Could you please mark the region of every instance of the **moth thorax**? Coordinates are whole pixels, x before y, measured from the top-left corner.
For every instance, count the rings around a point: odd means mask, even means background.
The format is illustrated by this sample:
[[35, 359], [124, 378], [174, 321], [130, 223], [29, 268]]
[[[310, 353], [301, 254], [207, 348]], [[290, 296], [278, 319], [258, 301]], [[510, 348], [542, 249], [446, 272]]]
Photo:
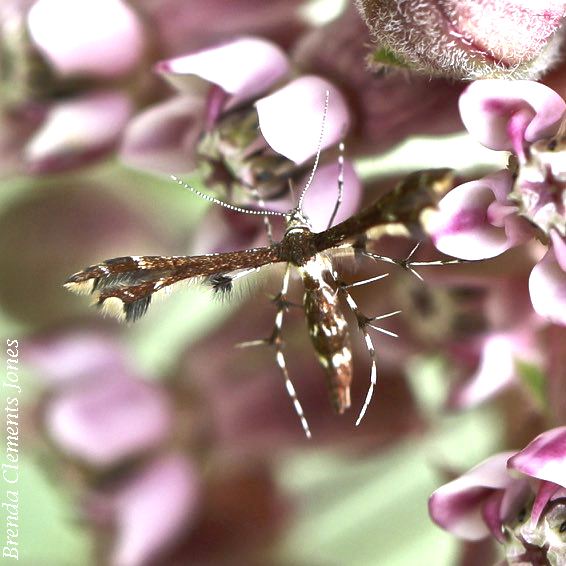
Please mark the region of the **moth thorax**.
[[330, 261], [324, 254], [318, 254], [299, 268], [304, 285], [304, 307], [310, 338], [320, 363], [323, 367], [327, 376], [327, 384], [330, 392], [331, 400], [336, 412], [343, 413], [350, 405], [350, 386], [352, 375], [352, 361], [351, 346], [347, 323], [339, 305]]
[[296, 208], [286, 215], [287, 226], [285, 234], [280, 244], [280, 256], [282, 261], [286, 261], [298, 267], [303, 266], [317, 254], [317, 251], [311, 226], [306, 217], [300, 209]]

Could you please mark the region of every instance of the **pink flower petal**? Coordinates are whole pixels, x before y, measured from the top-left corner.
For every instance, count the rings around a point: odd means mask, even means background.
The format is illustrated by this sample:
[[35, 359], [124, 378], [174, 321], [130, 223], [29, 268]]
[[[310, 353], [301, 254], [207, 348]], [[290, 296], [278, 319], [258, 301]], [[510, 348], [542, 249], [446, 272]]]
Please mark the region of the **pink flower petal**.
[[148, 559], [168, 547], [183, 531], [189, 524], [198, 504], [198, 479], [195, 469], [185, 457], [177, 454], [162, 456], [159, 460], [153, 462], [137, 476], [130, 479], [128, 484], [116, 494], [114, 503], [117, 527], [117, 538], [111, 563], [116, 566], [137, 566], [147, 563]]
[[151, 107], [137, 115], [127, 126], [120, 150], [120, 157], [128, 165], [142, 170], [159, 171], [169, 174], [181, 174], [191, 170], [196, 166], [198, 157], [196, 150], [197, 143], [204, 127], [205, 101], [203, 97], [189, 95], [176, 97]]
[[79, 164], [114, 147], [132, 111], [130, 99], [124, 94], [117, 91], [104, 91], [86, 95], [54, 104], [50, 110], [45, 121], [26, 146], [24, 154], [29, 167], [35, 172], [52, 171]]
[[125, 357], [120, 344], [115, 336], [101, 333], [90, 330], [75, 330], [74, 332], [61, 335], [50, 335], [46, 337], [28, 341], [26, 345], [26, 352], [27, 360], [38, 373], [39, 378], [49, 383], [57, 383], [80, 379], [88, 376], [95, 377], [102, 373], [113, 372], [125, 368]]
[[451, 401], [451, 405], [459, 408], [475, 406], [496, 394], [514, 381], [516, 376], [515, 367], [515, 354], [518, 345], [512, 336], [508, 336], [504, 334], [499, 335], [495, 334], [487, 339], [483, 346], [482, 351], [480, 365], [476, 373], [468, 380], [464, 386], [457, 391]]
[[508, 467], [531, 477], [550, 482], [566, 488], [566, 427], [559, 427], [544, 432], [538, 436], [522, 450], [509, 459]]
[[492, 79], [473, 82], [462, 94], [459, 103], [461, 116], [467, 130], [482, 144], [492, 149], [520, 151], [523, 140], [530, 142], [552, 135], [556, 132], [566, 109], [566, 103], [558, 94], [545, 85], [532, 81], [511, 81]]
[[566, 272], [562, 270], [555, 256], [553, 249], [549, 249], [543, 258], [533, 269], [529, 278], [529, 290], [534, 310], [540, 315], [557, 324], [566, 324]]
[[[497, 226], [491, 221], [489, 207], [495, 202], [496, 191], [501, 192], [501, 186], [510, 187], [512, 180], [510, 174], [505, 170], [476, 181], [465, 183], [450, 191], [440, 202], [438, 206], [438, 212], [431, 216], [429, 229], [436, 247], [442, 252], [455, 257], [473, 260], [493, 257], [502, 253], [514, 244], [508, 237], [504, 228]], [[501, 217], [497, 214], [494, 220], [500, 226]]]
[[345, 100], [339, 90], [326, 80], [315, 76], [303, 76], [268, 96], [257, 101], [256, 106], [259, 118], [260, 128], [265, 139], [274, 150], [300, 165], [316, 154], [321, 133], [327, 91], [329, 91], [328, 111], [325, 122], [322, 149], [335, 145], [346, 135], [350, 124], [349, 110]]
[[132, 9], [125, 3], [118, 0], [37, 0], [29, 10], [28, 25], [31, 38], [58, 72], [64, 75], [84, 73], [104, 77], [114, 77], [128, 72], [139, 62], [144, 50], [144, 31], [140, 20]]
[[560, 486], [554, 483], [544, 481], [540, 483], [533, 505], [530, 518], [531, 526], [534, 528], [537, 524], [547, 504], [556, 493], [561, 489]]
[[140, 452], [148, 450], [163, 441], [170, 432], [171, 419], [169, 403], [163, 392], [154, 385], [118, 373], [101, 375], [59, 393], [48, 404], [45, 411], [46, 428], [52, 439], [72, 456], [98, 467], [109, 466]]
[[250, 37], [244, 37], [213, 48], [158, 63], [155, 68], [160, 73], [179, 90], [190, 93], [201, 93], [209, 91], [210, 83], [217, 85], [232, 96], [230, 105], [252, 98], [266, 91], [289, 72], [289, 65], [286, 55], [278, 46], [266, 40]]
[[482, 514], [485, 503], [493, 494], [495, 490], [507, 488], [517, 481], [510, 476], [506, 468], [506, 462], [513, 452], [505, 452], [494, 455], [458, 478], [442, 486], [433, 493], [429, 501], [429, 510], [431, 517], [438, 525], [459, 537], [469, 540], [478, 540], [489, 535], [490, 531], [483, 518]]
[[492, 493], [486, 500], [481, 509], [482, 517], [485, 523], [488, 527], [492, 535], [500, 542], [504, 542], [502, 527], [501, 507], [505, 492], [503, 490], [499, 490]]

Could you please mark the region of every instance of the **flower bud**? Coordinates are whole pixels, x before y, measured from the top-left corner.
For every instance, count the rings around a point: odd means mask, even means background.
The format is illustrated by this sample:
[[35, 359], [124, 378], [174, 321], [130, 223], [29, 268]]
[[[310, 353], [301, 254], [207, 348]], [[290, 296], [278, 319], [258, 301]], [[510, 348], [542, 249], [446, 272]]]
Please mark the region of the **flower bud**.
[[488, 77], [537, 78], [557, 59], [561, 36], [558, 30], [565, 11], [565, 0], [542, 0], [535, 2], [517, 0], [357, 0], [357, 5], [378, 44], [372, 58], [376, 67], [391, 63], [429, 74], [465, 79], [474, 79]]

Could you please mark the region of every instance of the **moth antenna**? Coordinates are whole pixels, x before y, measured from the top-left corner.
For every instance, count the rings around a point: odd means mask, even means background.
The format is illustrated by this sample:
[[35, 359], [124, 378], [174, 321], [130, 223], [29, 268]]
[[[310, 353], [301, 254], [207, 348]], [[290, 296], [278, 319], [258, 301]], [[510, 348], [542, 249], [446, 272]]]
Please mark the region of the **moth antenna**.
[[184, 182], [174, 175], [169, 176], [180, 185], [189, 190], [201, 198], [210, 202], [212, 202], [233, 211], [260, 216], [284, 216], [286, 214], [278, 211], [260, 210], [256, 210], [248, 209], [229, 204], [214, 197], [198, 190]]
[[342, 140], [339, 144], [339, 148], [338, 165], [339, 169], [338, 178], [338, 196], [332, 213], [327, 226], [327, 229], [331, 227], [334, 221], [342, 201], [343, 196], [344, 180], [344, 144]]
[[321, 152], [322, 145], [324, 132], [325, 123], [327, 115], [328, 108], [329, 94], [329, 90], [326, 90], [325, 103], [321, 128], [315, 160], [310, 176], [306, 184], [301, 193], [297, 204], [297, 208], [301, 211], [304, 197], [313, 180], [318, 164]]

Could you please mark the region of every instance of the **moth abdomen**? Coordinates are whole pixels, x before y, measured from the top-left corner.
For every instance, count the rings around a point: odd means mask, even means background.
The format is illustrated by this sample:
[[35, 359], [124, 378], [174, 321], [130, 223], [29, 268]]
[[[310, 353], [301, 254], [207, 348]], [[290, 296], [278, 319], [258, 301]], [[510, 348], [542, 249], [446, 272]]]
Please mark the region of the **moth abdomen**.
[[336, 412], [341, 414], [350, 407], [350, 385], [353, 371], [352, 364], [351, 342], [348, 330], [348, 324], [343, 314], [339, 304], [338, 294], [332, 284], [331, 265], [330, 260], [321, 253], [300, 268], [305, 290], [304, 297], [304, 307], [311, 341], [320, 363], [325, 371], [332, 404]]

